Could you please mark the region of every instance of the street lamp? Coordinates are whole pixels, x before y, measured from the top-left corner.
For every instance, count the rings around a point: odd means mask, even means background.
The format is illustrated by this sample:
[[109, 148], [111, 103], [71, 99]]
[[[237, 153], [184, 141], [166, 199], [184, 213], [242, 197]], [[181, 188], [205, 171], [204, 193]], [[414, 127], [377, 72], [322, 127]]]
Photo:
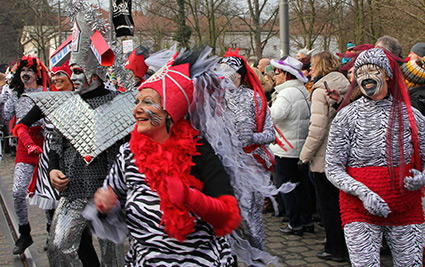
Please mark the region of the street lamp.
[[288, 0], [279, 0], [279, 13], [280, 41], [281, 57], [289, 55], [289, 15]]

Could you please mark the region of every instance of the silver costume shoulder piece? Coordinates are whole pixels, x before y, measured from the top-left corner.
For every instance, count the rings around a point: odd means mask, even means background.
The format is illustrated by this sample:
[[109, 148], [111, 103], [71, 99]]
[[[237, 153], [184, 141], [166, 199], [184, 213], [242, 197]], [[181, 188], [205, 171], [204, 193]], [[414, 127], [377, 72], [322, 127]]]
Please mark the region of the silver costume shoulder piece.
[[30, 97], [61, 134], [65, 136], [88, 164], [101, 153], [110, 147], [117, 141], [123, 138], [133, 130], [134, 126], [134, 121], [132, 112], [134, 99], [138, 92], [135, 90], [116, 95], [114, 99], [94, 109], [77, 94], [73, 92], [47, 92], [26, 94]]

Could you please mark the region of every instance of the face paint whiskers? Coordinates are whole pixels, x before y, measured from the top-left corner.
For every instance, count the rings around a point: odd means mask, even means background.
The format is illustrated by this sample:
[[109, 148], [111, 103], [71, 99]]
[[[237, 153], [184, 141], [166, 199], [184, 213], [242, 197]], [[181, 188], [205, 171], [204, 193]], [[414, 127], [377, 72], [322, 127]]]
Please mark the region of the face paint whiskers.
[[160, 123], [162, 119], [163, 118], [156, 113], [148, 109], [146, 109], [145, 112], [147, 115], [150, 121], [151, 125], [157, 127], [155, 126], [159, 126]]

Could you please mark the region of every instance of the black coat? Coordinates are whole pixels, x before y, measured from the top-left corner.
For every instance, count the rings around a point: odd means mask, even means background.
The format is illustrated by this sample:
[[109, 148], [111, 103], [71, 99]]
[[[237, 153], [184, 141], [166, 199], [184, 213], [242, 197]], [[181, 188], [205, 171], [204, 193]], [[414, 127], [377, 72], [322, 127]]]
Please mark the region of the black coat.
[[425, 86], [421, 86], [419, 87], [414, 87], [409, 89], [409, 93], [411, 102], [411, 105], [417, 109], [425, 116]]

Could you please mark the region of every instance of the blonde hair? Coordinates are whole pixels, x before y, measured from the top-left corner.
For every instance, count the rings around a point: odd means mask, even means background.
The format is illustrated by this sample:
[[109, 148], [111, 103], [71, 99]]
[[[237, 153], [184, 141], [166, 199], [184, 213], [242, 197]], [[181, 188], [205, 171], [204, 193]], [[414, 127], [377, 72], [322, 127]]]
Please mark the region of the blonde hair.
[[333, 71], [335, 71], [339, 69], [341, 64], [337, 57], [326, 51], [315, 54], [315, 55], [312, 56], [312, 65], [314, 69], [316, 76], [320, 75], [324, 76]]

